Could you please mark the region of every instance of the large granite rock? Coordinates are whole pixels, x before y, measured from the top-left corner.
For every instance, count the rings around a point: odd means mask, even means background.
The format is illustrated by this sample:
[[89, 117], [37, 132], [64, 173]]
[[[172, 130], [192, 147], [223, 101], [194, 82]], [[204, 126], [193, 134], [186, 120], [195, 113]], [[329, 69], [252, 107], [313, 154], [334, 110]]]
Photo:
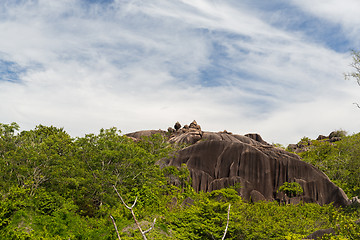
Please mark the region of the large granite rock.
[[256, 190], [258, 199], [260, 192], [266, 200], [272, 200], [285, 201], [285, 196], [281, 193], [277, 193], [278, 188], [285, 182], [296, 182], [300, 184], [304, 191], [303, 195], [297, 198], [306, 202], [315, 202], [322, 205], [334, 202], [335, 205], [348, 205], [348, 200], [344, 192], [332, 182], [329, 179], [325, 174], [313, 166], [302, 161], [297, 155], [289, 153], [281, 149], [266, 145], [247, 137], [239, 135], [232, 135], [221, 133], [211, 133], [205, 132], [202, 137], [208, 140], [198, 142], [180, 151], [172, 158], [167, 160], [165, 164], [179, 167], [183, 164], [186, 164], [190, 172], [193, 188], [197, 191], [210, 191], [223, 188], [238, 183], [242, 186], [239, 193], [244, 199], [250, 199], [252, 191]]
[[143, 137], [149, 137], [155, 134], [162, 134], [160, 135], [165, 136], [166, 134], [166, 132], [162, 130], [143, 130], [139, 131], [131, 133], [126, 134], [126, 136], [136, 139], [140, 140]]
[[[190, 172], [193, 188], [197, 191], [210, 191], [219, 189], [240, 183], [241, 187], [238, 192], [244, 199], [251, 200], [276, 200], [280, 202], [295, 203], [302, 201], [307, 202], [314, 202], [322, 205], [327, 204], [332, 202], [336, 205], [341, 206], [348, 205], [349, 201], [343, 190], [333, 184], [325, 174], [311, 165], [302, 161], [298, 155], [290, 153], [279, 148], [274, 147], [267, 143], [257, 134], [250, 134], [245, 136], [228, 133], [227, 131], [215, 133], [211, 132], [203, 132], [195, 121], [189, 126], [176, 129], [169, 138], [169, 141], [176, 144], [181, 143], [186, 143], [191, 145], [181, 150], [170, 159], [163, 160], [163, 165], [180, 167], [182, 164], [186, 164]], [[302, 195], [290, 198], [283, 193], [276, 192], [284, 182], [296, 182], [300, 184], [304, 191]], [[133, 137], [141, 135], [141, 133], [130, 135]]]

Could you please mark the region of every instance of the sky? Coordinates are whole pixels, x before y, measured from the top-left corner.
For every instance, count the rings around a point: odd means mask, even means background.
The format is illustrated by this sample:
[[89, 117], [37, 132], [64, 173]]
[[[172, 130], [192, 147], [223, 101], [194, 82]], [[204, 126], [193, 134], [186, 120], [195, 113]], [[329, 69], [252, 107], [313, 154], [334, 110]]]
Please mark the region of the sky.
[[238, 134], [259, 133], [266, 142], [286, 145], [297, 142], [304, 136], [314, 139], [320, 134], [326, 135], [335, 130], [344, 130], [351, 134], [360, 132], [360, 110], [352, 103], [360, 101], [360, 89], [355, 80], [344, 80], [344, 73], [354, 71], [350, 66], [352, 59], [350, 49], [360, 50], [360, 0], [350, 0], [155, 0], [0, 0], [0, 123], [17, 122], [23, 131], [33, 129], [38, 125], [62, 127], [73, 137], [81, 137], [89, 133], [98, 133], [101, 128], [116, 127], [124, 133], [149, 129], [166, 129], [178, 121], [184, 125], [196, 120], [204, 131], [227, 131]]

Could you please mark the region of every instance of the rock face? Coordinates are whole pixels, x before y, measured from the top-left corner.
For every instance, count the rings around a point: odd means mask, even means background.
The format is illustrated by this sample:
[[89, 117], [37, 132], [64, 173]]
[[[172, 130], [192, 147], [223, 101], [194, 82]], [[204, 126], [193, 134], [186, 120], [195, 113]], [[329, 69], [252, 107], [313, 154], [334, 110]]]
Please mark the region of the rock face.
[[140, 140], [142, 136], [143, 137], [148, 137], [155, 134], [160, 134], [164, 136], [165, 136], [166, 132], [162, 130], [142, 130], [144, 131], [139, 131], [131, 133], [126, 134], [126, 136], [136, 139]]
[[261, 143], [265, 145], [270, 145], [265, 141], [264, 141], [260, 135], [255, 133], [250, 133], [252, 134], [245, 134], [245, 136], [250, 138]]
[[256, 190], [256, 198], [262, 199], [261, 194], [265, 200], [274, 200], [290, 202], [283, 194], [277, 192], [278, 188], [285, 182], [296, 182], [300, 184], [304, 191], [304, 195], [296, 197], [306, 202], [315, 202], [322, 205], [334, 202], [335, 205], [348, 205], [348, 199], [342, 190], [330, 181], [326, 175], [311, 165], [301, 161], [297, 155], [289, 153], [271, 146], [262, 144], [247, 137], [238, 135], [230, 135], [219, 133], [204, 133], [203, 136], [209, 139], [197, 143], [182, 150], [173, 158], [167, 161], [168, 165], [180, 167], [182, 164], [186, 164], [190, 172], [193, 188], [197, 191], [210, 191], [223, 188], [237, 183], [241, 184], [240, 195], [244, 198], [249, 200]]
[[[178, 129], [170, 136], [169, 141], [173, 143], [186, 143], [191, 145], [181, 150], [171, 158], [164, 160], [163, 165], [180, 167], [182, 164], [186, 164], [190, 172], [193, 188], [197, 191], [210, 191], [219, 189], [239, 183], [241, 187], [238, 192], [244, 199], [256, 201], [259, 200], [276, 200], [280, 202], [295, 203], [302, 201], [307, 202], [314, 202], [322, 205], [327, 204], [332, 202], [336, 205], [348, 205], [349, 201], [342, 189], [333, 184], [325, 174], [311, 165], [304, 162], [296, 155], [274, 147], [264, 141], [259, 135], [255, 134], [245, 135], [246, 136], [232, 134], [225, 131], [216, 133], [210, 132], [203, 132], [195, 121], [186, 128]], [[278, 193], [277, 190], [284, 182], [296, 182], [300, 184], [303, 189], [303, 195], [291, 198], [282, 193]]]

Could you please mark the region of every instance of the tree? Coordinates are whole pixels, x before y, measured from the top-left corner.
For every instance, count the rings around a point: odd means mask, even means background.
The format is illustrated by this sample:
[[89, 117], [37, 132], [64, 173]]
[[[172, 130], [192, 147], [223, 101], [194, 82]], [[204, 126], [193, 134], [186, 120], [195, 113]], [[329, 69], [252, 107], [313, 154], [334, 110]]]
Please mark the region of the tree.
[[[134, 220], [144, 240], [147, 240], [146, 233], [150, 232], [154, 227], [156, 221], [156, 217], [154, 220], [152, 225], [148, 230], [144, 231], [142, 229], [137, 219], [133, 210], [134, 206], [135, 207], [137, 201], [137, 197], [135, 200], [132, 206], [131, 207], [127, 205], [123, 199], [114, 185], [113, 186], [113, 187], [119, 197], [126, 208], [130, 210]], [[113, 218], [110, 214], [110, 216], [112, 220], [117, 233], [117, 235], [119, 239], [120, 240], [120, 236], [118, 232], [117, 227], [114, 220], [113, 219]]]
[[303, 192], [303, 190], [300, 184], [296, 182], [290, 182], [292, 183], [286, 182], [285, 181], [283, 185], [279, 187], [278, 192], [283, 192], [289, 197], [294, 197], [302, 194]]
[[[352, 56], [353, 62], [349, 65], [356, 71], [345, 73], [344, 75], [346, 80], [347, 79], [355, 79], [357, 82], [359, 86], [360, 84], [360, 51], [352, 50]], [[352, 103], [355, 104], [359, 109], [360, 107], [360, 105], [357, 103]]]

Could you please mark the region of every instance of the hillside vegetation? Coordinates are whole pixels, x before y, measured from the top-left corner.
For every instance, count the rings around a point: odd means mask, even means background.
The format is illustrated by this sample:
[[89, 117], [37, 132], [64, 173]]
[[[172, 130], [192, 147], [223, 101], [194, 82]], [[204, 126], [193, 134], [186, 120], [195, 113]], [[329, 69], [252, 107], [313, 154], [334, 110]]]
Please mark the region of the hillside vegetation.
[[[303, 160], [315, 166], [321, 170], [334, 182], [345, 191], [348, 197], [360, 196], [360, 133], [349, 136], [342, 136], [340, 141], [332, 142], [326, 140], [328, 139], [318, 140], [312, 140], [304, 138], [299, 142], [305, 145], [309, 145], [308, 150], [298, 154]], [[343, 135], [344, 133], [339, 132], [339, 135]]]
[[[145, 138], [137, 142], [123, 135], [115, 128], [102, 130], [97, 134], [89, 134], [80, 138], [72, 138], [64, 129], [39, 125], [33, 130], [19, 132], [19, 127], [16, 123], [0, 125], [0, 239], [119, 239], [110, 216], [115, 220], [121, 239], [142, 239], [130, 212], [123, 204], [114, 190], [114, 185], [126, 203], [131, 206], [137, 196], [137, 202], [133, 209], [140, 225], [145, 229], [149, 228], [154, 218], [158, 218], [155, 227], [146, 235], [148, 239], [222, 239], [226, 225], [228, 205], [231, 204], [229, 223], [226, 239], [301, 239], [319, 229], [334, 228], [338, 236], [326, 236], [322, 239], [360, 239], [360, 227], [353, 222], [360, 217], [360, 211], [355, 208], [340, 209], [330, 205], [320, 206], [316, 204], [281, 205], [276, 202], [263, 202], [251, 203], [243, 201], [236, 193], [237, 186], [207, 193], [195, 193], [191, 187], [188, 171], [184, 165], [180, 170], [173, 167], [161, 168], [155, 163], [172, 154], [179, 148], [170, 144], [160, 135]], [[313, 141], [308, 151], [300, 153], [304, 160], [313, 164], [322, 170], [350, 196], [360, 195], [360, 134], [355, 134], [335, 143]]]

